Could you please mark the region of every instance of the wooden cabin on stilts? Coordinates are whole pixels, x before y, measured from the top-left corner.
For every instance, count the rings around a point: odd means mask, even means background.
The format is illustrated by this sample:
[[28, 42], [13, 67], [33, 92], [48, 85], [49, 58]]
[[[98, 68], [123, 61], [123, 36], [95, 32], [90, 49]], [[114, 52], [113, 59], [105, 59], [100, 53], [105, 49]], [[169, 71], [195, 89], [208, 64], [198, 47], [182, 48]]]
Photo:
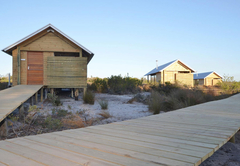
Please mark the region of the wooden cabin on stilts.
[[[89, 62], [90, 62], [94, 55], [92, 52], [74, 40], [52, 25], [49, 24], [24, 38], [2, 50], [12, 56], [12, 67], [13, 65], [12, 82], [13, 86], [18, 85], [43, 85], [45, 91], [49, 90], [53, 94], [55, 88], [70, 88], [72, 91], [72, 97], [74, 94], [76, 98], [79, 94], [79, 89], [83, 88], [85, 93], [87, 86], [87, 66]], [[41, 94], [43, 94], [43, 90], [41, 90]]]

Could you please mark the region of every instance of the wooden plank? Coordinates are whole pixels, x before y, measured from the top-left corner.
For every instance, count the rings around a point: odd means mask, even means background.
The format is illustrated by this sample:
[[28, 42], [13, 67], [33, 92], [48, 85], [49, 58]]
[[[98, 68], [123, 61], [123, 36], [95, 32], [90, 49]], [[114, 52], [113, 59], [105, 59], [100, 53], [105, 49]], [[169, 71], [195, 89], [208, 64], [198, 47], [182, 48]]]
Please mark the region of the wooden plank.
[[114, 163], [110, 163], [100, 160], [96, 159], [76, 153], [62, 149], [51, 146], [44, 144], [39, 143], [29, 140], [22, 138], [18, 138], [20, 139], [12, 139], [7, 141], [9, 142], [28, 147], [35, 150], [40, 151], [47, 154], [56, 156], [72, 162], [79, 163], [82, 165], [86, 165], [101, 166], [115, 165]]
[[42, 85], [18, 85], [13, 87], [0, 91], [0, 107], [1, 105], [0, 112], [0, 122], [8, 115], [22, 104], [27, 100], [40, 89], [41, 89]]
[[51, 155], [51, 156], [43, 152], [36, 150], [31, 149], [25, 146], [23, 146], [15, 144], [10, 143], [6, 141], [7, 142], [3, 142], [5, 143], [0, 142], [0, 148], [2, 149], [18, 155], [24, 157], [29, 158], [39, 163], [44, 163], [42, 164], [54, 166], [59, 165], [65, 166], [66, 165], [79, 165], [79, 163], [70, 162], [70, 161], [62, 159], [62, 158], [57, 157], [53, 155]]
[[49, 145], [67, 150], [69, 150], [73, 152], [88, 156], [93, 156], [98, 159], [110, 162], [117, 164], [126, 165], [135, 165], [144, 166], [149, 164], [154, 165], [163, 165], [159, 163], [150, 162], [148, 162], [141, 160], [136, 160], [129, 156], [122, 156], [110, 153], [104, 153], [106, 152], [98, 151], [93, 149], [85, 148], [87, 147], [77, 146], [75, 145], [62, 142], [55, 139], [48, 139], [43, 136], [45, 135], [40, 135], [36, 137], [36, 136], [27, 137], [26, 139], [42, 143]]
[[0, 159], [1, 163], [5, 164], [6, 165], [17, 166], [21, 165], [28, 166], [42, 166], [45, 164], [41, 163], [37, 162], [38, 161], [32, 160], [30, 159], [19, 155], [8, 151], [9, 150], [4, 150], [0, 148]]
[[[122, 142], [117, 142], [108, 140], [100, 139], [92, 139], [91, 137], [85, 138], [84, 136], [80, 136], [74, 133], [68, 134], [70, 133], [61, 132], [59, 133], [54, 133], [55, 137], [59, 138], [65, 142], [68, 142], [73, 144], [78, 142], [79, 143], [81, 142], [82, 145], [90, 147], [95, 148], [99, 147], [102, 151], [104, 149], [106, 150], [113, 151], [115, 148], [115, 152], [112, 153], [119, 153], [121, 149], [131, 150], [123, 153], [127, 154], [131, 156], [136, 156], [136, 157], [137, 158], [142, 158], [142, 159], [146, 158], [146, 160], [150, 159], [153, 156], [155, 156], [167, 158], [173, 160], [182, 161], [194, 164], [194, 163], [198, 163], [202, 160], [200, 159], [202, 158], [191, 155], [194, 154], [192, 150], [191, 152], [193, 153], [188, 152], [188, 156], [186, 158], [186, 155], [182, 155], [181, 153], [175, 153], [178, 151], [163, 151], [151, 148], [149, 148], [141, 146], [133, 145]], [[148, 154], [152, 156], [150, 158], [148, 155], [142, 156], [141, 154], [137, 155], [137, 157], [136, 154], [138, 153]], [[152, 158], [153, 161], [157, 158]], [[133, 153], [135, 154], [130, 154]]]

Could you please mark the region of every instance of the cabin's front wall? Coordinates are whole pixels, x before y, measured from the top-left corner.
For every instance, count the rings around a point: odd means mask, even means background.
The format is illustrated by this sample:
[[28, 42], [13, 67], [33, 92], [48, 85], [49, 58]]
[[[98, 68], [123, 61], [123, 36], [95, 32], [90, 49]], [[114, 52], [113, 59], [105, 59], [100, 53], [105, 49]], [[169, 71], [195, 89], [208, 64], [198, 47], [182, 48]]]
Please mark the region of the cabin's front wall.
[[[12, 57], [13, 57], [12, 61], [13, 67], [12, 82], [13, 86], [18, 85], [18, 59], [17, 57], [19, 48], [21, 57], [20, 66], [20, 84], [27, 85], [27, 75], [28, 67], [27, 54], [29, 51], [38, 52], [43, 52], [43, 85], [52, 88], [83, 88], [87, 87], [87, 58], [82, 56], [82, 49], [76, 46], [72, 43], [68, 41], [63, 37], [55, 32], [53, 33], [51, 32], [47, 33], [46, 31], [40, 33], [40, 34], [31, 38], [23, 43], [16, 49], [12, 51]], [[79, 57], [55, 57], [53, 52], [75, 52], [79, 53]], [[54, 70], [53, 66], [58, 66]]]
[[180, 82], [182, 84], [187, 85], [193, 87], [194, 85], [193, 78], [193, 74], [189, 73], [177, 73], [176, 76], [176, 80]]
[[217, 83], [221, 81], [221, 77], [220, 77], [214, 73], [212, 73], [206, 77], [205, 80], [205, 84], [203, 85], [208, 86], [213, 86], [217, 84]]
[[184, 66], [179, 62], [177, 61], [169, 66], [163, 70], [161, 77], [161, 83], [164, 84], [165, 82], [176, 83], [176, 81], [178, 81], [183, 84], [190, 85], [188, 86], [192, 86], [194, 85], [193, 78], [193, 74], [191, 74], [191, 70], [188, 68]]

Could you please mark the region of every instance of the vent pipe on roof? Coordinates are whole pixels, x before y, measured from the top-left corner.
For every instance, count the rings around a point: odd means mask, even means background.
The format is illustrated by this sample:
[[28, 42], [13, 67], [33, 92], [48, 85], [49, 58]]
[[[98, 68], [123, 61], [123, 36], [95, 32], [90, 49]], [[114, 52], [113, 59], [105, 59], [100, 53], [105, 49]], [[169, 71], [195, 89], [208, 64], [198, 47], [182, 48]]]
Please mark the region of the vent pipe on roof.
[[196, 73], [197, 78], [198, 76], [198, 75], [197, 71], [195, 71]]
[[158, 60], [156, 60], [156, 69], [158, 69]]

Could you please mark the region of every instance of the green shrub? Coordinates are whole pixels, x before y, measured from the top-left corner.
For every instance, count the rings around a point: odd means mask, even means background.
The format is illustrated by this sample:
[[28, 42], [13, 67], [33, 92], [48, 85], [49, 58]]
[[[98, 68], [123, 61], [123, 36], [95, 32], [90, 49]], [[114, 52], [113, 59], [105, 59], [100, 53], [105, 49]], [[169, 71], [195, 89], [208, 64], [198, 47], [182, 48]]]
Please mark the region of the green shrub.
[[107, 80], [108, 82], [107, 78], [102, 78], [104, 79], [100, 78], [97, 77], [91, 80], [91, 82], [92, 82], [89, 87], [89, 91], [90, 90], [100, 93], [107, 93], [108, 91], [108, 85]]
[[56, 112], [57, 116], [62, 117], [66, 116], [68, 113], [68, 111], [63, 109], [58, 109]]
[[135, 93], [139, 90], [138, 86], [142, 85], [143, 79], [140, 80], [140, 79], [128, 77], [123, 77], [120, 75], [118, 76], [111, 76], [110, 78], [106, 78], [100, 79], [102, 78], [97, 78], [91, 79], [91, 81], [89, 84], [89, 90], [91, 90], [100, 93], [105, 93], [109, 92], [115, 94], [120, 94], [131, 93]]
[[152, 84], [151, 89], [154, 89], [152, 90], [157, 91], [162, 94], [168, 95], [172, 92], [170, 91], [176, 91], [174, 90], [180, 89], [180, 85], [178, 83], [172, 84], [169, 82], [165, 82], [165, 84], [153, 85]]
[[102, 100], [98, 101], [98, 102], [100, 105], [102, 110], [104, 110], [108, 109], [108, 101]]
[[55, 106], [61, 106], [62, 104], [60, 100], [57, 95], [49, 93], [46, 95], [48, 96], [48, 100]]
[[224, 75], [222, 81], [223, 82], [220, 82], [217, 84], [220, 88], [221, 89], [225, 92], [223, 93], [231, 94], [235, 93], [240, 92], [240, 82], [235, 81], [233, 76], [230, 76]]
[[153, 91], [152, 92], [149, 99], [148, 103], [149, 107], [149, 111], [152, 112], [154, 113], [152, 114], [158, 114], [161, 112], [159, 111], [164, 111], [163, 104], [165, 99], [163, 95], [162, 96], [159, 92]]
[[49, 116], [45, 119], [44, 123], [44, 126], [47, 128], [52, 130], [53, 129], [58, 129], [62, 127], [62, 122], [58, 119], [54, 119], [50, 116]]
[[92, 104], [93, 105], [95, 101], [95, 94], [94, 93], [90, 91], [86, 91], [86, 92], [83, 98], [85, 104]]

